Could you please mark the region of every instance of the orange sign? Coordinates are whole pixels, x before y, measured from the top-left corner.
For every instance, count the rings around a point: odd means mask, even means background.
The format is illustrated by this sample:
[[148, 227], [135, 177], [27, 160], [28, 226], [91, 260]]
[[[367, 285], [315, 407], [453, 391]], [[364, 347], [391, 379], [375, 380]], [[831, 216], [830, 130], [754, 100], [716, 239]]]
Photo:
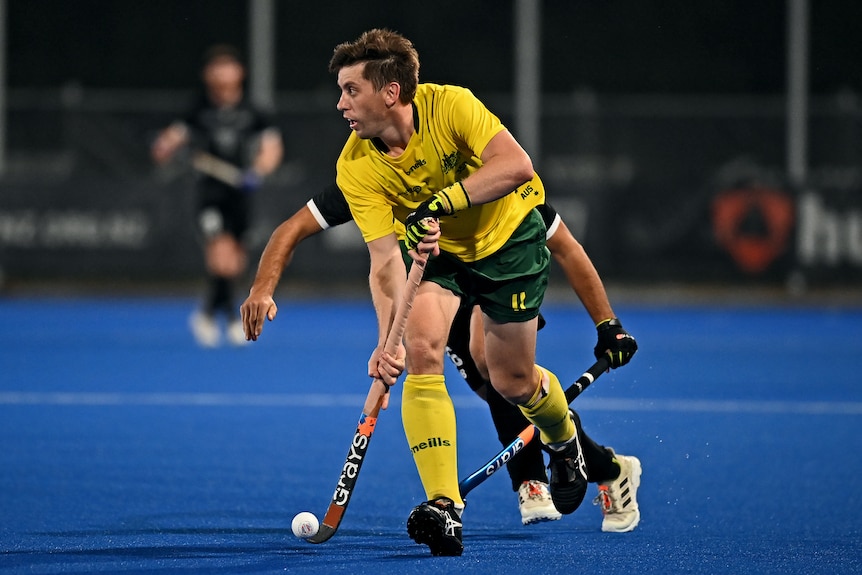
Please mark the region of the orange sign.
[[755, 187], [727, 190], [718, 194], [713, 201], [712, 208], [714, 234], [718, 244], [728, 251], [733, 259], [742, 270], [751, 274], [758, 274], [766, 270], [774, 260], [786, 251], [795, 218], [793, 201], [785, 192], [771, 188], [754, 186]]

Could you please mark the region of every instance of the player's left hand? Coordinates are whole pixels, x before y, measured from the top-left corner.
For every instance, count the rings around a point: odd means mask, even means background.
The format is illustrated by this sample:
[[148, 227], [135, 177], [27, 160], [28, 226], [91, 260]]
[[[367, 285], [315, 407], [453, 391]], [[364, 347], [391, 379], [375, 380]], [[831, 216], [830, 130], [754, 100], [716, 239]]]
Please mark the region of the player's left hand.
[[610, 360], [611, 368], [617, 368], [627, 364], [638, 349], [637, 342], [622, 326], [617, 317], [601, 321], [597, 326], [598, 341], [594, 349], [594, 354], [597, 359], [607, 355]]

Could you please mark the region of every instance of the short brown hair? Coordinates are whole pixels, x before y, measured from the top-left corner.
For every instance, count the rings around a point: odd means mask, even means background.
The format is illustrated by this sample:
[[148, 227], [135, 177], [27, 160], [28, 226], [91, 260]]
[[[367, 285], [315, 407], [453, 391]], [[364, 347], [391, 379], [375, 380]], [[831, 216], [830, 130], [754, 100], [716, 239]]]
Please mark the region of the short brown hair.
[[356, 41], [339, 44], [335, 49], [329, 64], [329, 71], [337, 74], [341, 68], [362, 62], [366, 63], [363, 75], [378, 90], [382, 89], [386, 83], [394, 81], [399, 83], [401, 87], [400, 102], [405, 103], [411, 102], [415, 96], [418, 87], [419, 67], [418, 53], [411, 41], [398, 33], [387, 29], [373, 29], [363, 33]]
[[203, 55], [202, 59], [204, 67], [219, 60], [226, 60], [233, 61], [241, 65], [244, 65], [240, 51], [235, 46], [227, 44], [217, 44], [207, 48]]

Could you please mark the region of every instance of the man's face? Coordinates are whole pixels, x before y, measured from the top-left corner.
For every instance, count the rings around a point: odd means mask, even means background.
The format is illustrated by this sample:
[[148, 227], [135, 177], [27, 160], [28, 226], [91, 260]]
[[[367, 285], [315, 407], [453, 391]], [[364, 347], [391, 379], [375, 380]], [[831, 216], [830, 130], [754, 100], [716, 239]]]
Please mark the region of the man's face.
[[240, 63], [228, 58], [215, 60], [207, 65], [203, 74], [203, 78], [210, 100], [217, 106], [231, 106], [236, 104], [242, 99], [242, 83], [244, 79], [244, 68]]
[[386, 113], [388, 109], [384, 96], [384, 92], [376, 90], [371, 81], [364, 78], [363, 74], [365, 63], [354, 64], [340, 69], [337, 76], [337, 81], [341, 94], [337, 104], [337, 108], [348, 122], [350, 129], [355, 131], [360, 138], [366, 139], [378, 137], [388, 125]]

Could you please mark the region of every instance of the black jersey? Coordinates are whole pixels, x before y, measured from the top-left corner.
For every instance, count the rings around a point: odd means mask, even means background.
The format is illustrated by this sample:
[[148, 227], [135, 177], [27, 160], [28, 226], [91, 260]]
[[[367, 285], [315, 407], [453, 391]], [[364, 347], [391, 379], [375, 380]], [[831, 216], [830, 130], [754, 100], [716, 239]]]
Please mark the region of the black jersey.
[[[488, 383], [480, 374], [470, 353], [470, 318], [473, 307], [461, 305], [453, 321], [447, 343], [446, 352], [458, 371], [474, 391]], [[336, 184], [331, 184], [307, 202], [307, 206], [323, 230], [346, 223], [353, 219], [347, 201]], [[536, 208], [543, 218], [547, 231], [546, 237], [551, 237], [561, 221], [559, 215], [549, 204], [545, 203]], [[540, 312], [539, 317], [539, 329], [544, 326], [545, 321]]]
[[[213, 105], [203, 94], [196, 104], [182, 121], [189, 132], [190, 146], [193, 150], [206, 152], [245, 171], [252, 165], [256, 156], [260, 137], [266, 131], [280, 133], [268, 117], [244, 99], [236, 107], [220, 108]], [[209, 176], [203, 176], [197, 182], [197, 199], [198, 225], [203, 238], [226, 232], [241, 239], [249, 227], [251, 214], [250, 195], [241, 190]]]
[[236, 106], [228, 108], [220, 108], [213, 106], [206, 96], [202, 96], [197, 103], [184, 118], [184, 122], [190, 133], [192, 148], [204, 151], [244, 169], [249, 168], [255, 157], [257, 139], [263, 131], [277, 129], [266, 115], [256, 108], [245, 98]]

